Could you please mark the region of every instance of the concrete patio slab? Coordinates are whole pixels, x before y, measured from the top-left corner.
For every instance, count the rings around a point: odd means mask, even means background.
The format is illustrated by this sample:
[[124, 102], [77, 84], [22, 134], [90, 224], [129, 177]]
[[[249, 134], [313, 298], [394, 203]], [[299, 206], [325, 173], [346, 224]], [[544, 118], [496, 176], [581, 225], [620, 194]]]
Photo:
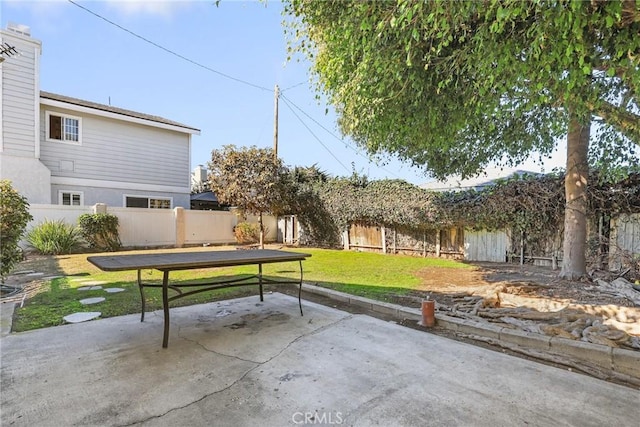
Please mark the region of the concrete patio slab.
[[637, 421], [638, 390], [455, 341], [363, 315], [356, 315], [304, 301], [305, 317], [300, 317], [296, 298], [272, 293], [261, 303], [253, 297], [172, 309], [169, 348], [162, 349], [162, 312], [149, 313], [142, 324], [137, 314], [8, 335], [0, 342], [2, 395], [0, 424], [16, 426], [111, 426], [134, 425], [157, 426], [276, 426], [318, 424], [369, 426], [471, 425], [475, 426], [552, 425], [634, 425]]

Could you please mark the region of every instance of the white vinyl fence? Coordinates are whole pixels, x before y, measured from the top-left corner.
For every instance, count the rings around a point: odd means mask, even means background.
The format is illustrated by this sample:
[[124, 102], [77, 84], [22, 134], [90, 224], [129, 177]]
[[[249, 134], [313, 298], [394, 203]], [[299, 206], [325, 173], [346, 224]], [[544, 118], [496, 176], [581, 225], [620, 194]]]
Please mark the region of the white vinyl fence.
[[[124, 247], [150, 247], [173, 246], [177, 247], [210, 244], [236, 244], [233, 229], [238, 223], [245, 220], [232, 212], [224, 211], [209, 211], [187, 210], [182, 208], [166, 209], [157, 209], [110, 207], [100, 204], [93, 206], [71, 206], [32, 204], [29, 210], [34, 219], [27, 225], [27, 231], [46, 220], [62, 220], [68, 224], [77, 225], [79, 216], [86, 213], [107, 213], [117, 216], [119, 221], [119, 235]], [[267, 242], [276, 241], [278, 234], [276, 217], [263, 214], [263, 222], [265, 226], [265, 238]], [[258, 216], [248, 216], [246, 222], [258, 223]], [[26, 248], [26, 243], [22, 241], [22, 246]]]

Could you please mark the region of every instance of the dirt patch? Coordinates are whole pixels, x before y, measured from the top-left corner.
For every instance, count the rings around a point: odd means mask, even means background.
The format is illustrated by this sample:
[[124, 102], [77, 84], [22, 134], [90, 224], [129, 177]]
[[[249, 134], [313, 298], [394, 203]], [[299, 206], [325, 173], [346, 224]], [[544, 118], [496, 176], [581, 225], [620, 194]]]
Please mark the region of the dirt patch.
[[610, 304], [633, 307], [633, 303], [622, 297], [603, 293], [595, 288], [590, 281], [574, 281], [560, 280], [557, 276], [558, 272], [547, 268], [528, 265], [474, 263], [470, 269], [447, 268], [427, 268], [420, 271], [419, 276], [422, 280], [422, 284], [415, 296], [425, 297], [431, 294], [439, 303], [444, 304], [461, 295], [482, 295], [493, 292], [497, 289], [503, 289], [509, 293], [517, 295], [526, 295], [552, 299], [566, 299], [585, 304]]
[[[456, 317], [497, 324], [503, 327], [634, 350], [640, 350], [640, 308], [634, 300], [601, 287], [596, 280], [570, 281], [557, 279], [557, 272], [547, 268], [528, 265], [474, 263], [470, 269], [441, 268], [427, 268], [418, 273], [423, 283], [418, 289], [406, 295], [390, 295], [392, 302], [418, 309], [424, 299], [435, 299], [437, 312]], [[616, 278], [610, 274], [599, 273], [606, 281]]]

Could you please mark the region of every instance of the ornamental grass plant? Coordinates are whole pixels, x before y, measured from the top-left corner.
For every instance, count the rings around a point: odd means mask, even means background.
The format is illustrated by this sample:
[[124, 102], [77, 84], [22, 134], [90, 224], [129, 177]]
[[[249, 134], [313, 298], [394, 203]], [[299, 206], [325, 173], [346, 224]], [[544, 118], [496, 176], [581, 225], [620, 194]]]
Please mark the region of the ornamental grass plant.
[[29, 244], [41, 254], [46, 255], [54, 255], [69, 254], [77, 250], [81, 247], [81, 236], [79, 230], [74, 226], [66, 223], [62, 220], [46, 220], [29, 231], [26, 235], [26, 239]]

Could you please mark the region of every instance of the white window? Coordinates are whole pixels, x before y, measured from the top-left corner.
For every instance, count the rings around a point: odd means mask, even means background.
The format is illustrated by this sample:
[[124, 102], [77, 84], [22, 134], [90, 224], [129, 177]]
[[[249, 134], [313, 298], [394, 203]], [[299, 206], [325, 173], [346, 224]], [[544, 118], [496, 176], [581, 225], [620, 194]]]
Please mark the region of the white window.
[[84, 206], [83, 199], [83, 192], [79, 192], [59, 190], [58, 195], [59, 205], [74, 206]]
[[63, 142], [75, 144], [81, 144], [81, 134], [82, 122], [81, 118], [53, 112], [46, 111], [46, 139], [49, 141]]
[[141, 196], [125, 196], [125, 207], [144, 208], [167, 209], [171, 209], [172, 203], [172, 199], [170, 198], [153, 197]]

